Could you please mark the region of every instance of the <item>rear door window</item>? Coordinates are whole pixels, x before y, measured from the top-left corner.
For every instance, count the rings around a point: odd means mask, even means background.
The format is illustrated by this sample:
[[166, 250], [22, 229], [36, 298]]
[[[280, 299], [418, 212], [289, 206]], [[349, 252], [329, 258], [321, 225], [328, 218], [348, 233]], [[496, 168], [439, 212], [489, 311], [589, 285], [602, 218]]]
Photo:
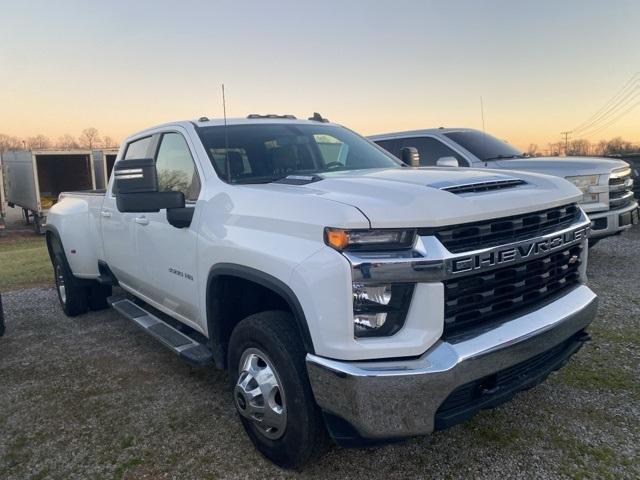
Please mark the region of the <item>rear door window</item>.
[[129, 143], [127, 147], [124, 159], [137, 159], [150, 158], [148, 150], [151, 143], [152, 137], [150, 136]]

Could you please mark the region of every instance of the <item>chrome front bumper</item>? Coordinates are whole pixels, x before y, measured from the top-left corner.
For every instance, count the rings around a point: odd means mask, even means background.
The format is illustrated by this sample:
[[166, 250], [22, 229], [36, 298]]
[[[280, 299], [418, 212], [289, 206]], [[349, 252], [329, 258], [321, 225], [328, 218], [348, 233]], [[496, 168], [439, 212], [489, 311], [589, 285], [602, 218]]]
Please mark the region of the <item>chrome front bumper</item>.
[[[634, 201], [628, 206], [615, 210], [611, 210], [603, 212], [587, 213], [587, 215], [591, 221], [590, 238], [601, 238], [613, 235], [626, 230], [632, 227], [632, 224], [620, 225], [620, 216], [638, 209], [638, 203]], [[606, 221], [606, 226], [602, 228], [597, 228], [599, 220], [603, 222]]]
[[438, 342], [419, 358], [377, 361], [338, 361], [307, 354], [307, 368], [315, 399], [323, 410], [347, 423], [364, 439], [391, 439], [430, 433], [434, 430], [436, 412], [445, 399], [458, 387], [474, 380], [482, 378], [523, 362], [558, 345], [589, 325], [595, 316], [597, 308], [597, 297], [587, 286], [580, 285], [559, 299], [538, 309], [495, 327], [460, 339]]

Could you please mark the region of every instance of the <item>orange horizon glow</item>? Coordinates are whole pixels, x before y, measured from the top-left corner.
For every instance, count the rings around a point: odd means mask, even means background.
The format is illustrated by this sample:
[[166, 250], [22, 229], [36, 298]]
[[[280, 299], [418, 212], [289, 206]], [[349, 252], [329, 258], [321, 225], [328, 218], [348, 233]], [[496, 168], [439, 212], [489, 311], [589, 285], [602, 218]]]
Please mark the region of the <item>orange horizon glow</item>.
[[[220, 86], [224, 81], [227, 92], [227, 113], [231, 117], [257, 113], [291, 113], [304, 119], [315, 111], [364, 135], [443, 126], [483, 129], [479, 100], [482, 95], [486, 131], [524, 150], [536, 143], [541, 151], [562, 140], [559, 132], [572, 129], [595, 113], [640, 67], [640, 33], [636, 27], [640, 14], [639, 2], [506, 2], [501, 0], [440, 2], [353, 2], [329, 1], [310, 16], [302, 13], [295, 2], [283, 1], [276, 6], [253, 0], [236, 4], [178, 4], [167, 2], [80, 2], [68, 1], [15, 3], [3, 6], [4, 27], [0, 32], [0, 133], [23, 138], [42, 134], [54, 141], [66, 133], [77, 138], [85, 127], [94, 127], [119, 142], [136, 131], [167, 121], [222, 115]], [[592, 143], [617, 137], [640, 144], [640, 105], [587, 139]]]

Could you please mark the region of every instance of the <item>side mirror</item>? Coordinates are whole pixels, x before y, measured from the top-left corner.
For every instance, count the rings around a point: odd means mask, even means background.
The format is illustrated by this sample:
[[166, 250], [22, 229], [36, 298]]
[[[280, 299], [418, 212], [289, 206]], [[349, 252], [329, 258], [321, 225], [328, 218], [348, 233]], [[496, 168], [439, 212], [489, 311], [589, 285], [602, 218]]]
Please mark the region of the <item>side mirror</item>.
[[158, 188], [157, 183], [157, 177], [154, 159], [149, 158], [144, 159], [135, 159], [121, 160], [115, 164], [113, 173], [114, 177], [114, 189], [118, 194], [145, 193], [157, 192]]
[[114, 179], [113, 191], [116, 196], [116, 202], [118, 210], [125, 213], [138, 213], [157, 212], [163, 209], [185, 208], [185, 198], [183, 192], [158, 192], [157, 177], [154, 159], [132, 159], [130, 160], [121, 160], [116, 163], [113, 171]]
[[455, 157], [451, 156], [444, 156], [446, 157], [441, 157], [436, 161], [437, 166], [446, 167], [456, 167], [460, 166], [458, 161]]
[[414, 147], [403, 147], [400, 151], [401, 160], [406, 164], [412, 167], [420, 167], [420, 158], [418, 150]]

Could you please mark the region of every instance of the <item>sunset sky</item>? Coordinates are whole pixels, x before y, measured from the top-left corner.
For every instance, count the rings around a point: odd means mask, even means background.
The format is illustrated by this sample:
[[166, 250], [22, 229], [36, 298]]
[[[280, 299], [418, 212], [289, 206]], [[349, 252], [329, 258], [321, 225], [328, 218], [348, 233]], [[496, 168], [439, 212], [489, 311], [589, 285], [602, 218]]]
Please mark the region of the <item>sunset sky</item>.
[[[559, 141], [559, 132], [571, 129], [591, 116], [640, 69], [640, 2], [636, 1], [336, 1], [58, 1], [0, 0], [0, 133], [21, 136], [44, 134], [54, 139], [67, 132], [77, 136], [88, 125], [118, 139], [155, 123], [204, 115], [221, 116], [220, 83], [226, 83], [228, 116], [244, 116], [251, 112], [288, 113], [306, 117], [314, 111], [365, 134], [441, 126], [481, 127], [480, 100], [483, 96], [486, 130], [521, 147]], [[589, 140], [619, 136], [640, 143], [640, 106]]]

